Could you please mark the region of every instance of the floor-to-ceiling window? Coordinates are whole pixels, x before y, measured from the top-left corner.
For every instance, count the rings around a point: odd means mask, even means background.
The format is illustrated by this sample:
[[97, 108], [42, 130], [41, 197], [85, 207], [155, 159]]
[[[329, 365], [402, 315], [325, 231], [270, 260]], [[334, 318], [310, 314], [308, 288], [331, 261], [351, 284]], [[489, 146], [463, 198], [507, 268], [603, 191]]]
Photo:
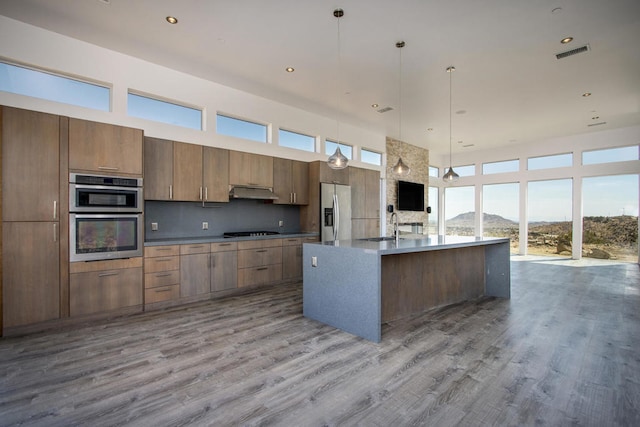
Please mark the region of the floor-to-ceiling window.
[[584, 178], [582, 190], [583, 198], [583, 223], [582, 256], [603, 259], [615, 259], [624, 261], [637, 262], [638, 258], [638, 208], [639, 204], [638, 195], [639, 188], [637, 175], [621, 175]]
[[560, 180], [534, 181], [528, 183], [528, 218], [527, 253], [533, 255], [553, 255], [566, 257], [572, 255], [572, 179], [558, 179]]
[[438, 195], [439, 190], [438, 187], [429, 187], [428, 192], [428, 196], [429, 206], [431, 209], [431, 213], [428, 214], [428, 235], [438, 235], [438, 226], [439, 198], [438, 200], [439, 194]]
[[483, 216], [482, 220], [484, 237], [506, 237], [511, 239], [511, 253], [518, 253], [519, 247], [519, 183], [505, 183], [503, 184], [496, 184], [484, 185], [482, 194], [483, 200]]
[[449, 187], [445, 189], [445, 217], [446, 235], [475, 236], [475, 186], [465, 186], [463, 187]]

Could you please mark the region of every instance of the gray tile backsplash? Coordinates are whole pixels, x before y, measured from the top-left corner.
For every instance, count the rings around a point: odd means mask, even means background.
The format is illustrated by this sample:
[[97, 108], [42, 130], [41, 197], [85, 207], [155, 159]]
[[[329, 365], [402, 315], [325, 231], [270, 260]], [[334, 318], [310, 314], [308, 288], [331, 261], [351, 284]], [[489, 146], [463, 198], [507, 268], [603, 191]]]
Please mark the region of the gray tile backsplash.
[[[224, 232], [235, 231], [250, 231], [254, 230], [277, 231], [283, 233], [294, 233], [300, 231], [299, 206], [277, 205], [255, 200], [233, 200], [228, 203], [208, 203], [205, 209], [200, 202], [177, 202], [145, 201], [145, 239], [221, 236]], [[152, 231], [151, 223], [158, 223], [158, 231]], [[208, 230], [202, 230], [202, 222], [208, 222]], [[283, 227], [278, 226], [282, 219]]]

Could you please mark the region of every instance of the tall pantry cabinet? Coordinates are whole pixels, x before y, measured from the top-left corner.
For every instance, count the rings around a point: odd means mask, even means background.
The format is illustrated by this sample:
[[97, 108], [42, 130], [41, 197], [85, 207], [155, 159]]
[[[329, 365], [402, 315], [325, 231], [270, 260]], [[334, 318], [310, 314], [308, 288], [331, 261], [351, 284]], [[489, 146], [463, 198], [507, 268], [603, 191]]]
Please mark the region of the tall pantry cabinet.
[[2, 306], [2, 322], [0, 329], [29, 324], [59, 318], [61, 314], [61, 290], [60, 285], [61, 265], [61, 246], [66, 247], [67, 224], [60, 220], [66, 206], [65, 199], [68, 195], [66, 180], [61, 177], [61, 169], [66, 173], [66, 159], [61, 159], [61, 144], [65, 144], [68, 127], [68, 119], [54, 115], [12, 108], [0, 107], [2, 174], [2, 202], [1, 206], [2, 226], [2, 284], [0, 291]]

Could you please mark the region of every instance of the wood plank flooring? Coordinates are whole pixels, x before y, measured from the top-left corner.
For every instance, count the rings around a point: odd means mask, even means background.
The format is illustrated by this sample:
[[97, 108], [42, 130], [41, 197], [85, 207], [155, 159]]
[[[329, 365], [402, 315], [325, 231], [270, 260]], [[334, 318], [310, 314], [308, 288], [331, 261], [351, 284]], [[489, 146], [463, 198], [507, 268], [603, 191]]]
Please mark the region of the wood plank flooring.
[[441, 308], [384, 326], [381, 344], [375, 344], [302, 317], [302, 285], [265, 288], [250, 294], [135, 315], [33, 335], [0, 339], [0, 426], [108, 426], [121, 425], [146, 426], [257, 425], [308, 426], [433, 426], [539, 425], [640, 426], [640, 276], [638, 264], [513, 257], [512, 264], [512, 300], [488, 298]]

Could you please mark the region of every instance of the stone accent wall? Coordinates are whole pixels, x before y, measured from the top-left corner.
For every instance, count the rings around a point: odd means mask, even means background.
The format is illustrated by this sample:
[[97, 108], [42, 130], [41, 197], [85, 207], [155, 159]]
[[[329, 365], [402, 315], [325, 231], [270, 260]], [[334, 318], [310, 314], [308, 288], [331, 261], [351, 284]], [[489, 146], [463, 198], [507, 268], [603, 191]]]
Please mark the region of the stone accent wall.
[[[428, 206], [429, 162], [429, 154], [428, 150], [397, 140], [387, 137], [386, 142], [387, 165], [386, 168], [386, 193], [387, 205], [391, 204], [394, 206], [394, 210], [398, 215], [398, 223], [423, 222], [423, 234], [428, 234], [428, 216], [426, 212], [426, 207], [424, 212], [402, 211], [397, 211], [397, 181], [399, 180], [422, 183], [425, 185], [425, 207]], [[404, 163], [410, 167], [410, 174], [406, 176], [400, 177], [394, 174], [392, 169], [397, 162], [400, 156]], [[385, 207], [387, 230], [387, 235], [391, 235], [393, 228], [391, 221], [391, 214], [387, 212]]]

